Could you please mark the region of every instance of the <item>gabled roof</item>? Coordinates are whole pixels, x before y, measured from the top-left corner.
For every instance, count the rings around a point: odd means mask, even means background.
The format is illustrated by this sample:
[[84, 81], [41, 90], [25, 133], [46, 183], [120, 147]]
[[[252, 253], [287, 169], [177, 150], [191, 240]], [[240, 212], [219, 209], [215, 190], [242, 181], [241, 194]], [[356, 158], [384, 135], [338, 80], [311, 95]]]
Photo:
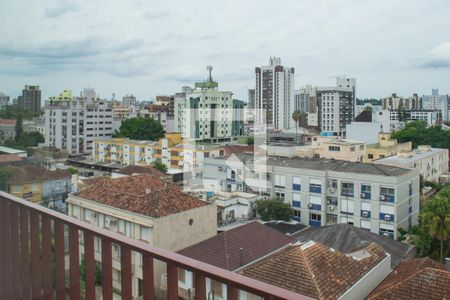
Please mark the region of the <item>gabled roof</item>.
[[[184, 249], [178, 252], [181, 254], [206, 263], [228, 270], [233, 271], [241, 267], [273, 252], [291, 243], [293, 239], [287, 236], [258, 222], [252, 222], [221, 233], [208, 239]], [[242, 262], [241, 259], [241, 248], [242, 250]]]
[[300, 242], [306, 242], [312, 240], [345, 253], [350, 253], [370, 243], [374, 242], [384, 249], [384, 251], [391, 255], [391, 265], [393, 268], [399, 264], [401, 260], [405, 259], [410, 255], [414, 248], [413, 246], [381, 236], [364, 229], [348, 224], [338, 224], [334, 225], [319, 227], [310, 227], [294, 235], [293, 237]]
[[361, 259], [357, 259], [318, 243], [311, 242], [301, 245], [293, 245], [249, 266], [242, 271], [243, 275], [261, 281], [301, 294], [318, 299], [336, 299], [343, 294], [385, 258], [386, 254], [383, 249], [374, 243], [368, 245], [364, 248], [368, 255]]
[[438, 263], [428, 258], [422, 258], [403, 262], [396, 267], [395, 270], [366, 298], [371, 300], [376, 299], [424, 299], [431, 300], [450, 299], [450, 271], [446, 271], [444, 265]]
[[207, 203], [186, 194], [175, 184], [162, 180], [155, 176], [146, 174], [112, 179], [104, 177], [91, 183], [88, 187], [75, 194], [75, 196], [102, 204], [110, 206], [130, 212], [147, 216], [154, 218], [158, 218], [200, 207], [207, 205]]
[[284, 234], [291, 235], [307, 228], [309, 226], [299, 223], [295, 223], [280, 221], [271, 221], [263, 223], [265, 224], [265, 225], [277, 230]]
[[149, 174], [154, 175], [161, 178], [161, 177], [165, 177], [169, 176], [165, 173], [160, 171], [154, 167], [150, 165], [141, 166], [137, 165], [131, 165], [123, 168], [117, 171], [117, 173], [125, 175], [142, 174]]

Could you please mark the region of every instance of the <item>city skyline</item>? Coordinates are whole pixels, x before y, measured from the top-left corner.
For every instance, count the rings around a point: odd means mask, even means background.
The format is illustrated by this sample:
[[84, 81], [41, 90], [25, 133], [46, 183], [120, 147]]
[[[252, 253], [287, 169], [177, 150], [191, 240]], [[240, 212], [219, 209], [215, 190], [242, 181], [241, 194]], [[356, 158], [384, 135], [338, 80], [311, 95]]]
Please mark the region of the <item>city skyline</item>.
[[[443, 29], [450, 10], [445, 1], [411, 2], [406, 1], [338, 4], [326, 1], [318, 3], [298, 3], [282, 6], [274, 2], [258, 2], [258, 11], [252, 10], [255, 2], [247, 1], [243, 2], [231, 1], [224, 3], [193, 2], [170, 5], [163, 2], [155, 6], [139, 2], [113, 4], [102, 1], [86, 4], [67, 1], [32, 1], [27, 4], [7, 1], [3, 6], [0, 16], [4, 24], [15, 24], [14, 28], [5, 25], [0, 28], [0, 40], [1, 90], [12, 98], [17, 96], [25, 84], [40, 84], [44, 100], [66, 88], [79, 92], [85, 87], [93, 87], [105, 98], [133, 93], [141, 100], [148, 100], [160, 94], [172, 94], [207, 77], [206, 65], [214, 65], [213, 77], [220, 85], [220, 89], [232, 91], [235, 98], [246, 100], [248, 88], [254, 88], [254, 68], [268, 63], [269, 56], [281, 57], [282, 63], [296, 69], [295, 84], [296, 90], [305, 84], [328, 86], [334, 82], [334, 77], [345, 75], [358, 79], [357, 96], [381, 98], [395, 92], [400, 95], [429, 94], [432, 88], [439, 88], [442, 94], [449, 93], [445, 80], [450, 67], [450, 40]], [[23, 21], [17, 22], [19, 12]]]

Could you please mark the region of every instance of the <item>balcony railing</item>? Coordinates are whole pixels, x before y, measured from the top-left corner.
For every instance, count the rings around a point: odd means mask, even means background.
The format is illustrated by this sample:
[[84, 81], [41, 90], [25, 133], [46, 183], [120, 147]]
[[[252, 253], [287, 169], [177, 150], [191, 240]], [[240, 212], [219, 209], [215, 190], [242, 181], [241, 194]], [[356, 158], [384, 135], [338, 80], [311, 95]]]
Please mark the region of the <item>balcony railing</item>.
[[[239, 299], [241, 290], [266, 299], [310, 299], [310, 298], [212, 266], [166, 250], [160, 249], [143, 242], [88, 224], [0, 191], [0, 299], [66, 299], [69, 295], [71, 299], [95, 299], [100, 296], [105, 300], [113, 299], [113, 270], [112, 243], [120, 246], [120, 291], [122, 299], [132, 300], [132, 277], [133, 269], [131, 252], [142, 254], [142, 267], [143, 275], [142, 296], [144, 300], [155, 299], [154, 270], [154, 262], [159, 261], [166, 262], [167, 288], [163, 297], [172, 300], [179, 299], [178, 267], [193, 272], [195, 300], [207, 300], [206, 277], [227, 284], [227, 299]], [[102, 246], [101, 261], [101, 295], [96, 294], [96, 268], [94, 238], [100, 238]], [[84, 260], [84, 281], [80, 277], [80, 249], [79, 240], [83, 234]], [[65, 235], [68, 231], [68, 254], [65, 253]]]

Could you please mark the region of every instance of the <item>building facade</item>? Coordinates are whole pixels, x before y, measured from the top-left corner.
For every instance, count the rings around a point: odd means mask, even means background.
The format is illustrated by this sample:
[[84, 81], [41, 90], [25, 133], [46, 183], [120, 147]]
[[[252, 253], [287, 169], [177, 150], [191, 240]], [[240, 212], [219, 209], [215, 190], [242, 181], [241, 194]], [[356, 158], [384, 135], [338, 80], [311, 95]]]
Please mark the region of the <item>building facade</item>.
[[253, 156], [237, 155], [232, 157], [221, 157], [204, 161], [204, 189], [226, 189], [231, 187], [236, 189], [245, 191], [249, 190], [291, 204], [294, 212], [291, 219], [312, 226], [322, 226], [343, 223], [348, 223], [381, 235], [397, 238], [399, 228], [407, 229], [417, 224], [419, 211], [419, 171], [389, 166], [350, 162], [335, 160], [300, 158], [291, 158], [270, 156], [265, 159], [253, 160]]
[[316, 88], [311, 85], [306, 85], [301, 88], [302, 89], [296, 90], [294, 90], [294, 111], [298, 110], [298, 111], [306, 113], [313, 112], [317, 112], [316, 97]]
[[383, 98], [382, 99], [382, 108], [386, 110], [403, 110], [401, 109], [410, 110], [418, 110], [422, 108], [421, 101], [417, 94], [413, 94], [413, 96], [411, 97], [403, 97], [399, 96], [395, 93], [391, 94], [393, 95]]
[[4, 107], [5, 106], [10, 104], [10, 97], [6, 95], [1, 92], [0, 93], [0, 109]]
[[19, 98], [18, 105], [25, 109], [29, 110], [34, 113], [40, 113], [41, 111], [41, 91], [39, 86], [37, 85], [34, 86], [30, 85], [25, 85], [24, 89], [22, 91], [22, 96]]
[[432, 91], [431, 95], [423, 95], [422, 98], [422, 108], [428, 110], [438, 110], [441, 112], [443, 121], [449, 121], [449, 96], [447, 95], [439, 95], [439, 93], [438, 89], [432, 89]]
[[67, 150], [69, 154], [73, 154], [88, 153], [92, 152], [94, 140], [100, 138], [110, 138], [114, 132], [113, 127], [113, 121], [112, 102], [99, 99], [89, 91], [87, 94], [83, 92], [83, 97], [73, 97], [70, 91], [64, 91], [63, 93], [55, 97], [50, 98], [46, 103], [45, 108], [45, 146]]
[[255, 68], [255, 77], [256, 75], [255, 89], [256, 123], [264, 124], [275, 129], [288, 129], [294, 127], [294, 122], [291, 117], [294, 110], [294, 68], [285, 67], [281, 65], [281, 59], [276, 57], [269, 57], [269, 65]]
[[402, 152], [408, 152], [412, 151], [412, 142], [399, 143], [396, 139], [391, 139], [390, 134], [388, 133], [378, 133], [378, 143], [368, 144], [366, 148], [365, 158], [364, 162], [372, 162], [376, 160], [391, 156], [394, 156]]
[[244, 122], [244, 101], [232, 99], [232, 92], [218, 90], [218, 83], [213, 81], [210, 73], [207, 81], [196, 83], [194, 89], [187, 90], [183, 93], [179, 93], [175, 95], [175, 116], [174, 120], [176, 132], [181, 132], [183, 138], [197, 141], [210, 142], [222, 142], [231, 141], [243, 134]]

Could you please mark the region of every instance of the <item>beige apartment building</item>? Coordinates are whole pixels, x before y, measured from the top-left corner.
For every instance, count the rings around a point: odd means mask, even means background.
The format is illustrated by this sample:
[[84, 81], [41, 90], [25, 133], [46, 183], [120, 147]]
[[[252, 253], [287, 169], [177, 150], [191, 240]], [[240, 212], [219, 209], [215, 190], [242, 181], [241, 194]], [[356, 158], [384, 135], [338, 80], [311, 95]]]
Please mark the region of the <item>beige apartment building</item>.
[[364, 162], [372, 162], [375, 160], [381, 159], [390, 156], [396, 155], [401, 152], [408, 152], [412, 151], [412, 142], [398, 143], [397, 139], [391, 139], [390, 134], [388, 133], [380, 133], [378, 137], [378, 143], [376, 144], [367, 145], [365, 157]]
[[315, 156], [319, 158], [332, 159], [343, 160], [353, 162], [363, 162], [366, 147], [365, 143], [361, 142], [339, 139], [335, 137], [326, 137], [318, 136], [312, 138], [311, 148], [313, 149]]
[[[76, 194], [70, 195], [67, 200], [69, 216], [80, 220], [124, 235], [170, 251], [178, 251], [216, 235], [217, 231], [217, 209], [215, 205], [207, 203], [183, 193], [180, 188], [173, 184], [164, 181], [153, 175], [136, 175], [116, 179], [102, 178]], [[132, 274], [133, 298], [142, 295], [142, 256], [132, 252]], [[166, 269], [165, 264], [155, 261], [155, 286], [163, 298], [166, 291]], [[120, 290], [120, 247], [113, 244], [113, 287]], [[102, 247], [100, 238], [96, 238], [94, 242], [96, 261], [101, 262]], [[83, 239], [80, 239], [81, 252], [83, 253]]]

